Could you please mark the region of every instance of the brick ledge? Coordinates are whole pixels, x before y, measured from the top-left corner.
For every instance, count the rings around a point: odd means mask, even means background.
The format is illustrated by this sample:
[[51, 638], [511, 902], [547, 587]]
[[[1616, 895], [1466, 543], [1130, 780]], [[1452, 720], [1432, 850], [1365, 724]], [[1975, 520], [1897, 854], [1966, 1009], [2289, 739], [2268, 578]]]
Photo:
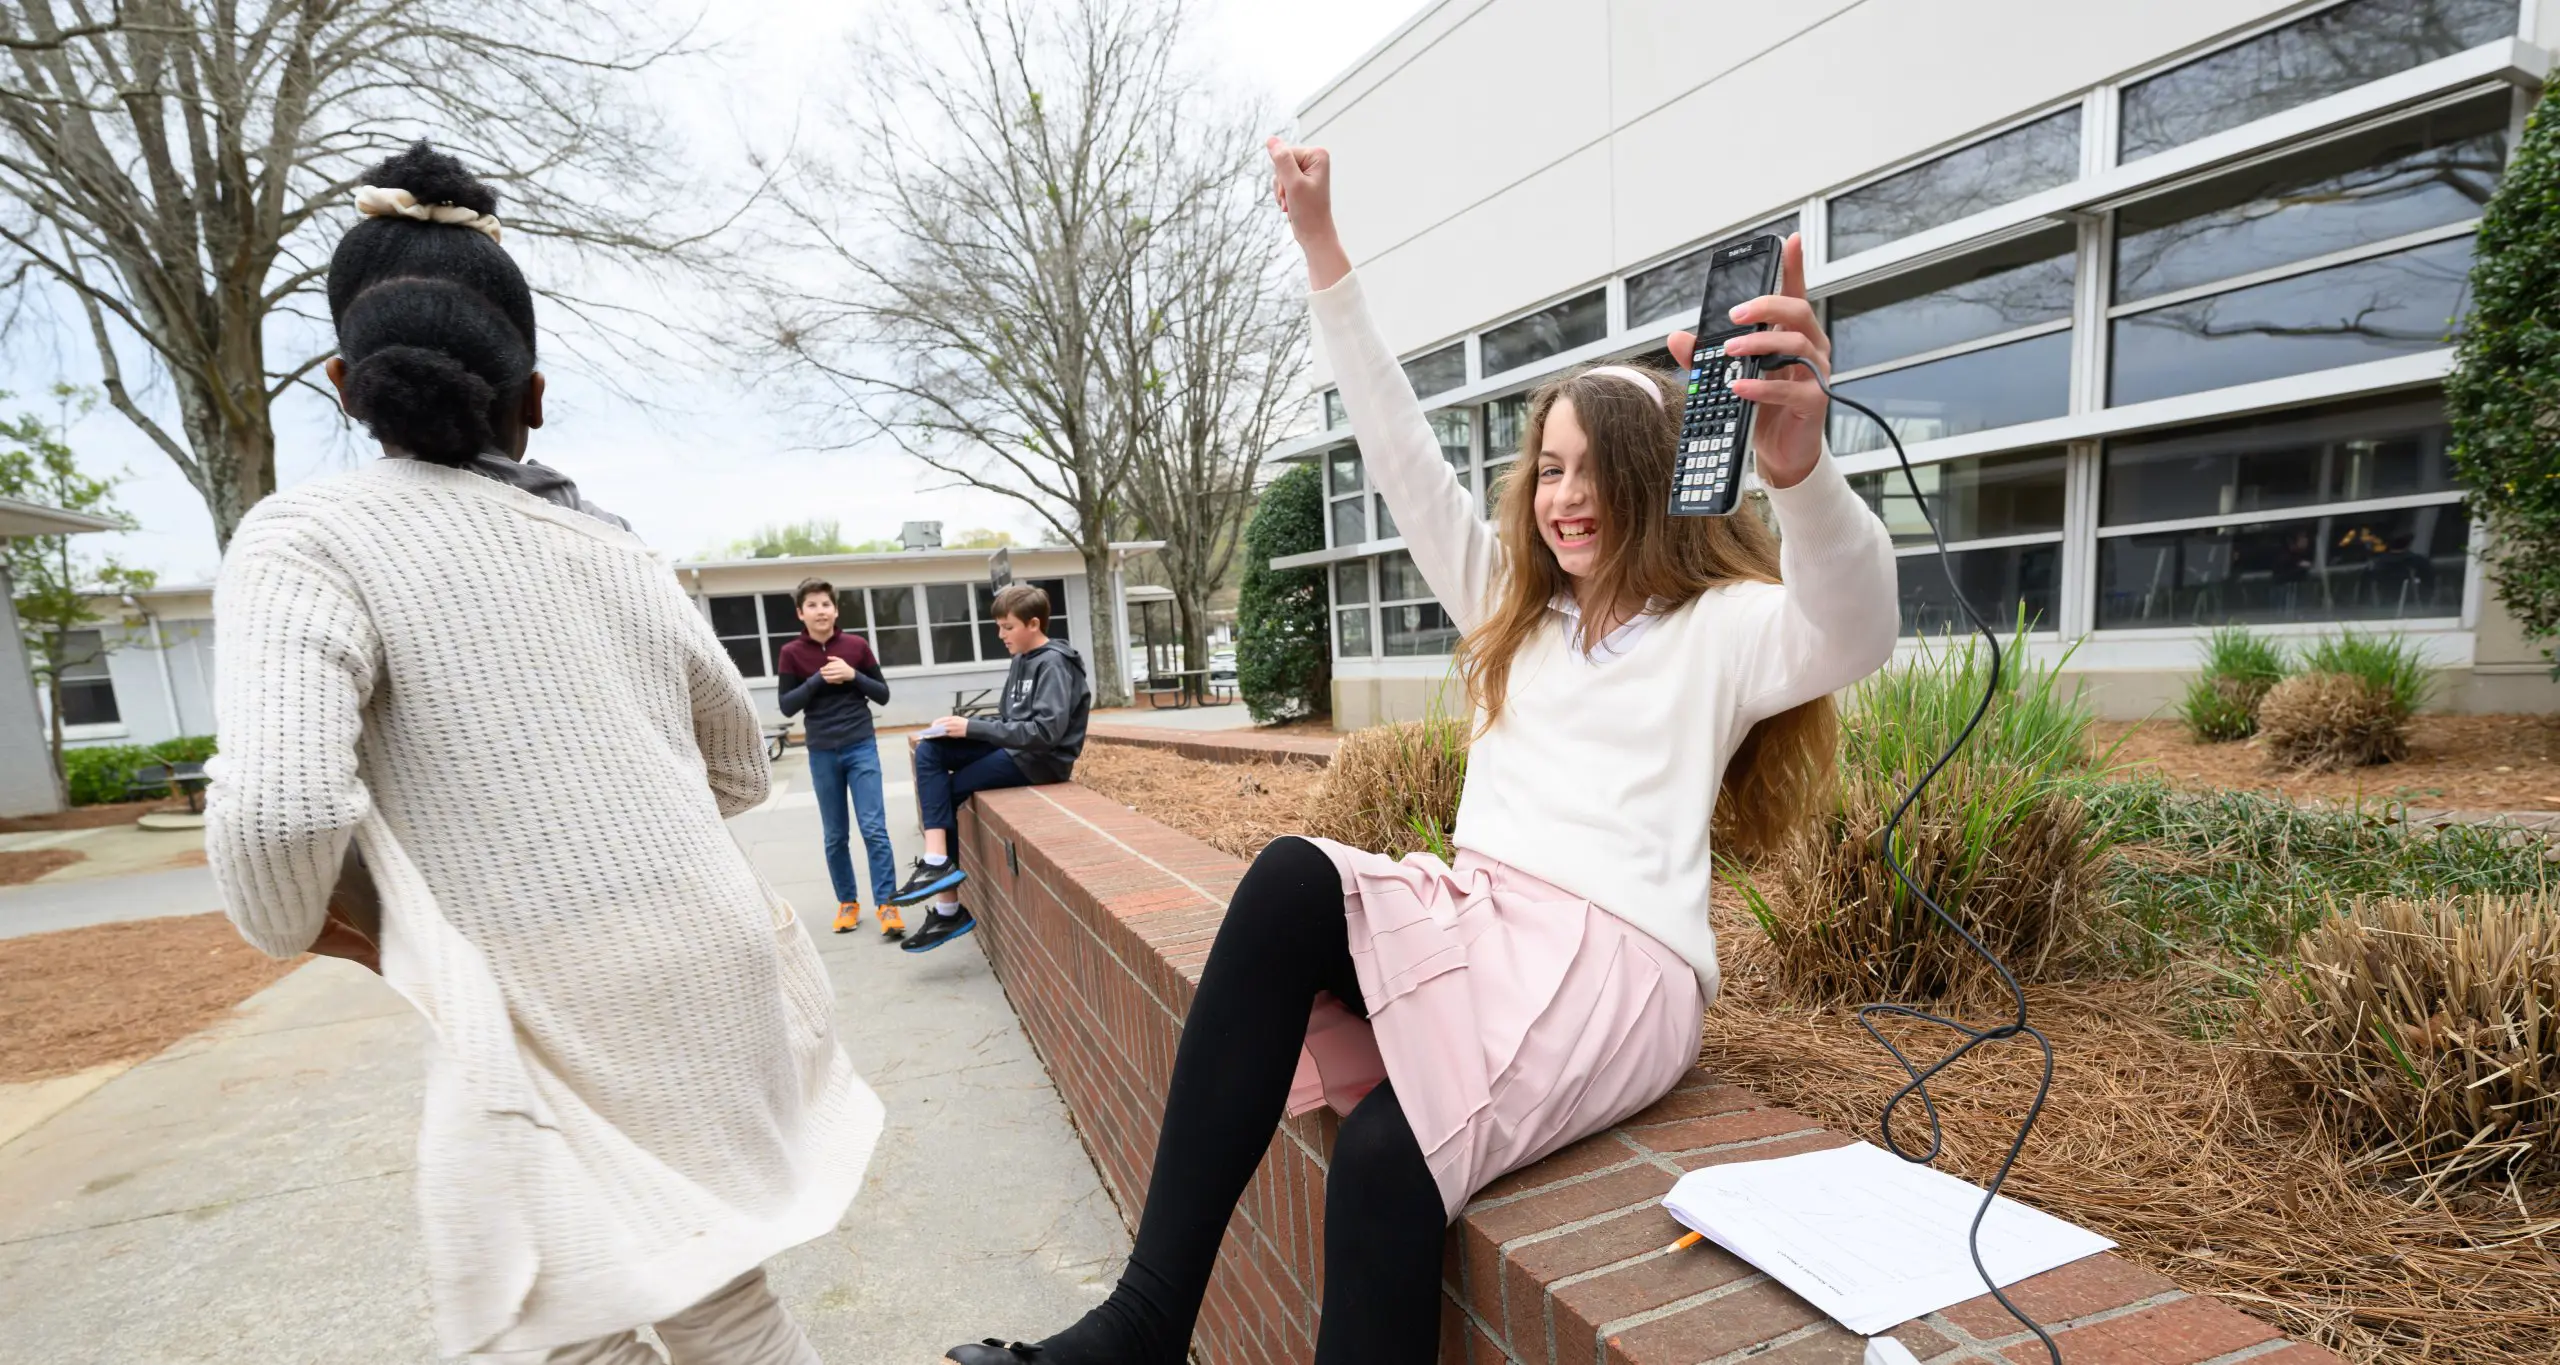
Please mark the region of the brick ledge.
[[[1713, 1246], [1669, 1251], [1681, 1230], [1657, 1202], [1681, 1173], [1708, 1165], [1816, 1150], [1852, 1140], [1699, 1069], [1645, 1113], [1490, 1185], [1463, 1210], [1444, 1247], [1442, 1361], [1470, 1365], [1857, 1365], [1863, 1344], [1789, 1291]], [[1131, 1222], [1142, 1199], [1180, 1021], [1243, 863], [1079, 786], [985, 792], [963, 809], [962, 842], [986, 951], [1119, 1207]], [[1232, 1222], [1197, 1334], [1197, 1358], [1213, 1365], [1278, 1365], [1311, 1357], [1322, 1283], [1323, 1175], [1338, 1120], [1325, 1112], [1284, 1123]], [[2338, 1365], [2331, 1353], [2286, 1340], [2271, 1326], [2112, 1254], [2084, 1259], [2011, 1288], [2011, 1297], [2048, 1324], [2071, 1361], [2187, 1365]], [[1922, 1361], [2044, 1365], [2043, 1349], [1986, 1295], [1893, 1331]]]

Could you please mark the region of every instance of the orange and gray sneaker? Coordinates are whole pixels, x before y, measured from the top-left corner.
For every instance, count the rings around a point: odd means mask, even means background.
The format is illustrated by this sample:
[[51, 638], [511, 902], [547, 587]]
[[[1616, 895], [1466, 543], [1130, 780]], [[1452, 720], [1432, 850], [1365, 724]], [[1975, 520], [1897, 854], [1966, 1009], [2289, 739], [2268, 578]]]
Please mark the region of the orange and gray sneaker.
[[840, 902], [833, 924], [833, 931], [840, 934], [854, 931], [859, 927], [861, 915], [859, 902]]
[[884, 938], [895, 941], [904, 938], [906, 930], [899, 908], [891, 905], [884, 904], [878, 907], [877, 914], [880, 929]]

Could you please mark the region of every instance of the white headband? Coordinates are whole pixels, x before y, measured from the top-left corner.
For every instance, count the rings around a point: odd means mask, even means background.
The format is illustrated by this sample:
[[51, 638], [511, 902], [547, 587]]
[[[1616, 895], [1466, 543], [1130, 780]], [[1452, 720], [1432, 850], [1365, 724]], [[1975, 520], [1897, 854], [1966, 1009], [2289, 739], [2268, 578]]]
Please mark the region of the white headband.
[[1655, 403], [1658, 409], [1665, 408], [1665, 402], [1659, 385], [1643, 371], [1630, 366], [1618, 365], [1610, 365], [1592, 368], [1584, 373], [1588, 376], [1608, 376], [1626, 381], [1643, 390]]
[[429, 205], [421, 203], [406, 189], [362, 186], [356, 192], [356, 205], [363, 216], [397, 216], [423, 221], [465, 226], [485, 233], [494, 242], [500, 239], [500, 222], [497, 217], [457, 205]]

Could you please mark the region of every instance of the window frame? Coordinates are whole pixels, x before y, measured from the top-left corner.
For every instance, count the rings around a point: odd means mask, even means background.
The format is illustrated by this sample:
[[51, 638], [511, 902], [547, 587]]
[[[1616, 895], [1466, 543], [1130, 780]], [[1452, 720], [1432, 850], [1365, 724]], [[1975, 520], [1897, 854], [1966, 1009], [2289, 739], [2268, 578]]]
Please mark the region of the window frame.
[[[116, 691], [110, 660], [112, 650], [103, 627], [85, 627], [56, 632], [51, 650], [55, 668], [54, 686], [65, 712], [62, 722], [65, 737], [102, 737], [126, 733], [129, 723], [122, 714], [122, 702]], [[111, 716], [105, 720], [73, 721], [68, 718], [70, 695], [76, 690], [85, 695], [102, 689]], [[79, 635], [94, 638], [94, 649], [76, 665], [65, 661], [71, 639]], [[56, 699], [48, 696], [48, 705]]]
[[[1436, 652], [1392, 653], [1388, 650], [1388, 630], [1385, 613], [1391, 608], [1408, 607], [1428, 607], [1439, 612], [1454, 633], [1456, 629], [1454, 618], [1443, 603], [1427, 592], [1420, 597], [1403, 597], [1391, 600], [1384, 599], [1385, 576], [1382, 562], [1388, 555], [1382, 554], [1369, 560], [1373, 616], [1373, 659], [1450, 658], [1454, 649]], [[1410, 560], [1410, 552], [1398, 550], [1387, 554], [1403, 554]], [[1414, 575], [1418, 581], [1422, 577], [1417, 564]]]

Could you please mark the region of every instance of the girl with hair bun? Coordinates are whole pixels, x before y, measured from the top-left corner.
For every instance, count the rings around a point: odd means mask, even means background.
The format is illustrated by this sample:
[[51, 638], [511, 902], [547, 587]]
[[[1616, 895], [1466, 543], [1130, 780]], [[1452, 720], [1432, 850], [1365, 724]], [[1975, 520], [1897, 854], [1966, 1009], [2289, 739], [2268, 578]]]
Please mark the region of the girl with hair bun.
[[769, 794], [759, 719], [736, 669], [668, 568], [621, 522], [584, 501], [568, 478], [522, 458], [543, 402], [530, 290], [501, 245], [495, 193], [423, 142], [368, 172], [359, 221], [334, 252], [327, 288], [341, 352], [327, 367], [346, 410], [381, 442], [385, 459], [268, 496], [241, 521], [217, 581], [219, 750], [207, 817], [208, 853], [229, 914], [247, 941], [277, 958], [314, 950], [375, 966], [434, 1026], [415, 1179], [433, 1322], [443, 1352], [621, 1365], [661, 1359], [634, 1331], [651, 1323], [678, 1365], [814, 1365], [817, 1357], [764, 1281], [765, 1259], [834, 1228], [860, 1184], [883, 1114], [836, 1041], [831, 989], [811, 939], [722, 825]]

